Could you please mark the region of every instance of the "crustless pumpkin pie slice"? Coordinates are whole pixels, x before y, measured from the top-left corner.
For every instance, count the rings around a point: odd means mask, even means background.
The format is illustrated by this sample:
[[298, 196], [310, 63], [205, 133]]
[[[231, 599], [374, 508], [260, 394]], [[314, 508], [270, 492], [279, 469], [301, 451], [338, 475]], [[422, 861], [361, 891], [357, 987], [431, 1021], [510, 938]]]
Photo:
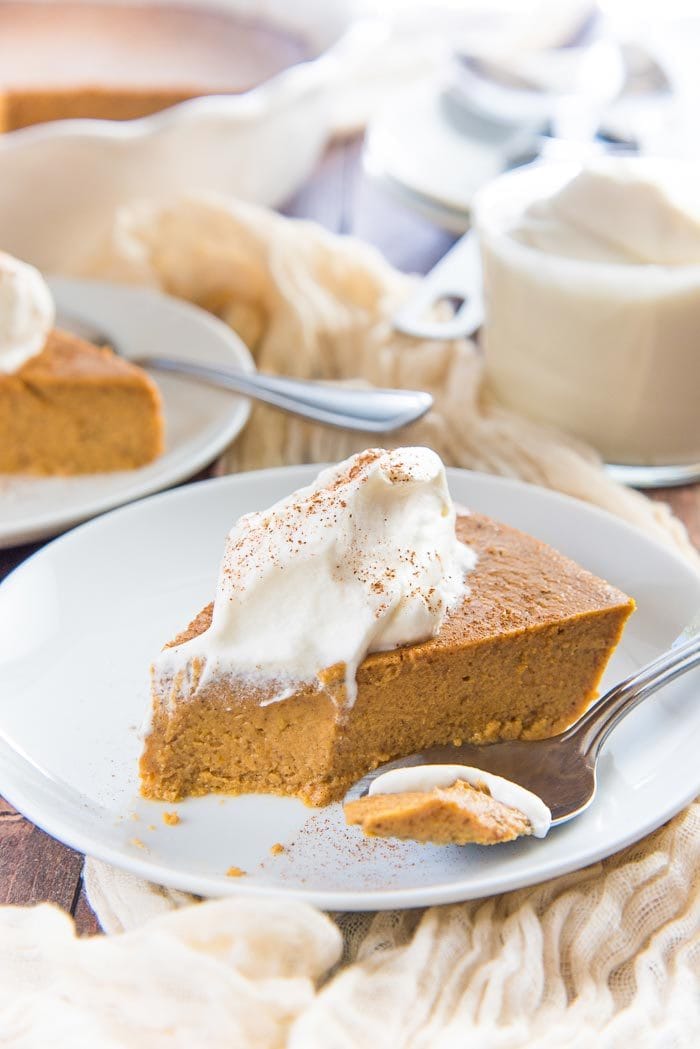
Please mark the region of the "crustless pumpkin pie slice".
[[33, 356], [14, 372], [0, 373], [0, 474], [67, 475], [135, 469], [149, 463], [164, 450], [164, 425], [160, 393], [156, 385], [146, 373], [106, 348], [95, 346], [71, 334], [52, 329], [41, 352]]
[[[195, 656], [171, 678], [154, 674], [150, 725], [140, 763], [142, 791], [149, 798], [177, 800], [191, 794], [267, 792], [297, 796], [315, 806], [341, 799], [351, 784], [382, 763], [437, 745], [459, 742], [487, 743], [508, 739], [535, 739], [554, 735], [576, 720], [597, 696], [600, 679], [634, 605], [632, 599], [540, 541], [479, 514], [458, 516], [456, 536], [478, 555], [469, 577], [469, 594], [447, 615], [436, 636], [422, 642], [370, 653], [357, 668], [357, 697], [349, 703], [344, 665], [323, 668], [314, 682], [302, 683], [279, 701], [271, 687], [234, 671], [203, 677], [203, 663]], [[211, 624], [213, 606], [209, 604], [170, 645], [178, 646], [204, 633]]]
[[374, 794], [348, 802], [344, 807], [346, 823], [360, 827], [367, 836], [401, 839], [440, 845], [495, 844], [511, 841], [521, 836], [532, 835], [532, 825], [525, 813], [494, 798], [486, 786], [458, 781], [452, 786], [424, 791], [411, 791], [389, 794]]

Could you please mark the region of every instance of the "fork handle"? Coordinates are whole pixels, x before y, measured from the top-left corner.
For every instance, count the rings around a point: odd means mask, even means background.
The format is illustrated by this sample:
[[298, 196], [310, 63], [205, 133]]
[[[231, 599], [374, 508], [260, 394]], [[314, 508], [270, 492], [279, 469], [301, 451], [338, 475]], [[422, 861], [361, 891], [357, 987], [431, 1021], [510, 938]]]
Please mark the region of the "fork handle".
[[561, 738], [566, 740], [577, 739], [582, 753], [595, 762], [603, 745], [612, 731], [626, 716], [629, 712], [662, 687], [700, 664], [700, 632], [682, 643], [676, 645], [633, 675], [620, 682], [609, 691], [568, 730], [561, 734]]
[[377, 433], [392, 432], [416, 420], [426, 413], [432, 405], [432, 398], [427, 392], [395, 389], [353, 388], [317, 381], [309, 381], [202, 365], [195, 363], [149, 355], [139, 358], [135, 363], [162, 371], [181, 374], [258, 399], [281, 409], [324, 424], [354, 430]]

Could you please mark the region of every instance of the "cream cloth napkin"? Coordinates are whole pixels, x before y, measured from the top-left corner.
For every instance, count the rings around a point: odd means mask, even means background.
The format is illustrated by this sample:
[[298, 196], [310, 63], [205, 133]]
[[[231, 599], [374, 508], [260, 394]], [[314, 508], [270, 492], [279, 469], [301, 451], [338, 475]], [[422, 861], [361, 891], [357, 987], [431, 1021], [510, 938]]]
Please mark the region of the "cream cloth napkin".
[[[493, 899], [419, 911], [325, 917], [306, 905], [238, 899], [190, 906], [192, 897], [151, 885], [93, 860], [86, 861], [87, 893], [106, 931], [117, 934], [99, 941], [73, 939], [69, 921], [50, 908], [0, 910], [0, 1014], [13, 1046], [224, 1046], [239, 1049], [404, 1049], [587, 1049], [592, 1044], [605, 1049], [691, 1049], [700, 1043], [700, 804], [695, 804], [642, 842], [584, 871]], [[151, 284], [216, 311], [247, 340], [261, 369], [320, 378], [428, 388], [435, 396], [435, 411], [392, 443], [427, 443], [449, 463], [517, 477], [575, 495], [614, 512], [700, 564], [682, 526], [665, 508], [613, 483], [590, 450], [559, 434], [502, 411], [481, 390], [481, 360], [470, 342], [420, 343], [394, 333], [387, 319], [414, 286], [365, 245], [230, 199], [202, 197], [125, 209], [89, 269], [91, 274]], [[338, 459], [373, 442], [369, 438], [318, 428], [256, 405], [249, 426], [225, 459], [226, 469]]]

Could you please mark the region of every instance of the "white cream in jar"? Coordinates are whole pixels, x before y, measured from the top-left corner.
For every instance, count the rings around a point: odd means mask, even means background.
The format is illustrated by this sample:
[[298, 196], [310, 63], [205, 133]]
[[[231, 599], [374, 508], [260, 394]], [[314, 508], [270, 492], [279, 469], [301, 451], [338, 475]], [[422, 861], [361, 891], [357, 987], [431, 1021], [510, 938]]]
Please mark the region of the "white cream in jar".
[[680, 161], [605, 156], [590, 162], [536, 165], [504, 175], [478, 194], [474, 209], [482, 256], [486, 318], [483, 335], [488, 386], [499, 402], [539, 421], [550, 423], [594, 445], [608, 462], [641, 465], [672, 465], [700, 460], [700, 168]]

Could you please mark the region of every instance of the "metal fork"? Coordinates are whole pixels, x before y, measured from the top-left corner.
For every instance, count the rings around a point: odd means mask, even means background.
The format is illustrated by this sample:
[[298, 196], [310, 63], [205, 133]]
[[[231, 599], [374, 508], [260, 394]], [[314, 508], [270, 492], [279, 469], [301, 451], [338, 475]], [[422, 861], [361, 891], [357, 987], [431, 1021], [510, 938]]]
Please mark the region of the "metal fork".
[[563, 823], [582, 813], [593, 801], [596, 791], [596, 767], [601, 750], [613, 729], [638, 705], [662, 687], [700, 664], [700, 625], [696, 618], [670, 650], [612, 688], [572, 726], [559, 735], [538, 741], [511, 741], [487, 745], [438, 746], [383, 765], [368, 774], [351, 788], [344, 800], [349, 801], [365, 795], [376, 778], [389, 770], [425, 764], [463, 764], [505, 777], [538, 795], [551, 810], [553, 826]]
[[[399, 389], [351, 388], [337, 384], [244, 372], [238, 369], [207, 366], [196, 362], [148, 355], [129, 359], [134, 363], [143, 367], [182, 375], [207, 384], [225, 388], [272, 405], [287, 412], [330, 426], [371, 433], [390, 433], [410, 424], [425, 415], [432, 408], [433, 399], [428, 392]], [[56, 320], [57, 326], [99, 345], [109, 345], [119, 354], [119, 348], [111, 338], [80, 318], [60, 312]]]

